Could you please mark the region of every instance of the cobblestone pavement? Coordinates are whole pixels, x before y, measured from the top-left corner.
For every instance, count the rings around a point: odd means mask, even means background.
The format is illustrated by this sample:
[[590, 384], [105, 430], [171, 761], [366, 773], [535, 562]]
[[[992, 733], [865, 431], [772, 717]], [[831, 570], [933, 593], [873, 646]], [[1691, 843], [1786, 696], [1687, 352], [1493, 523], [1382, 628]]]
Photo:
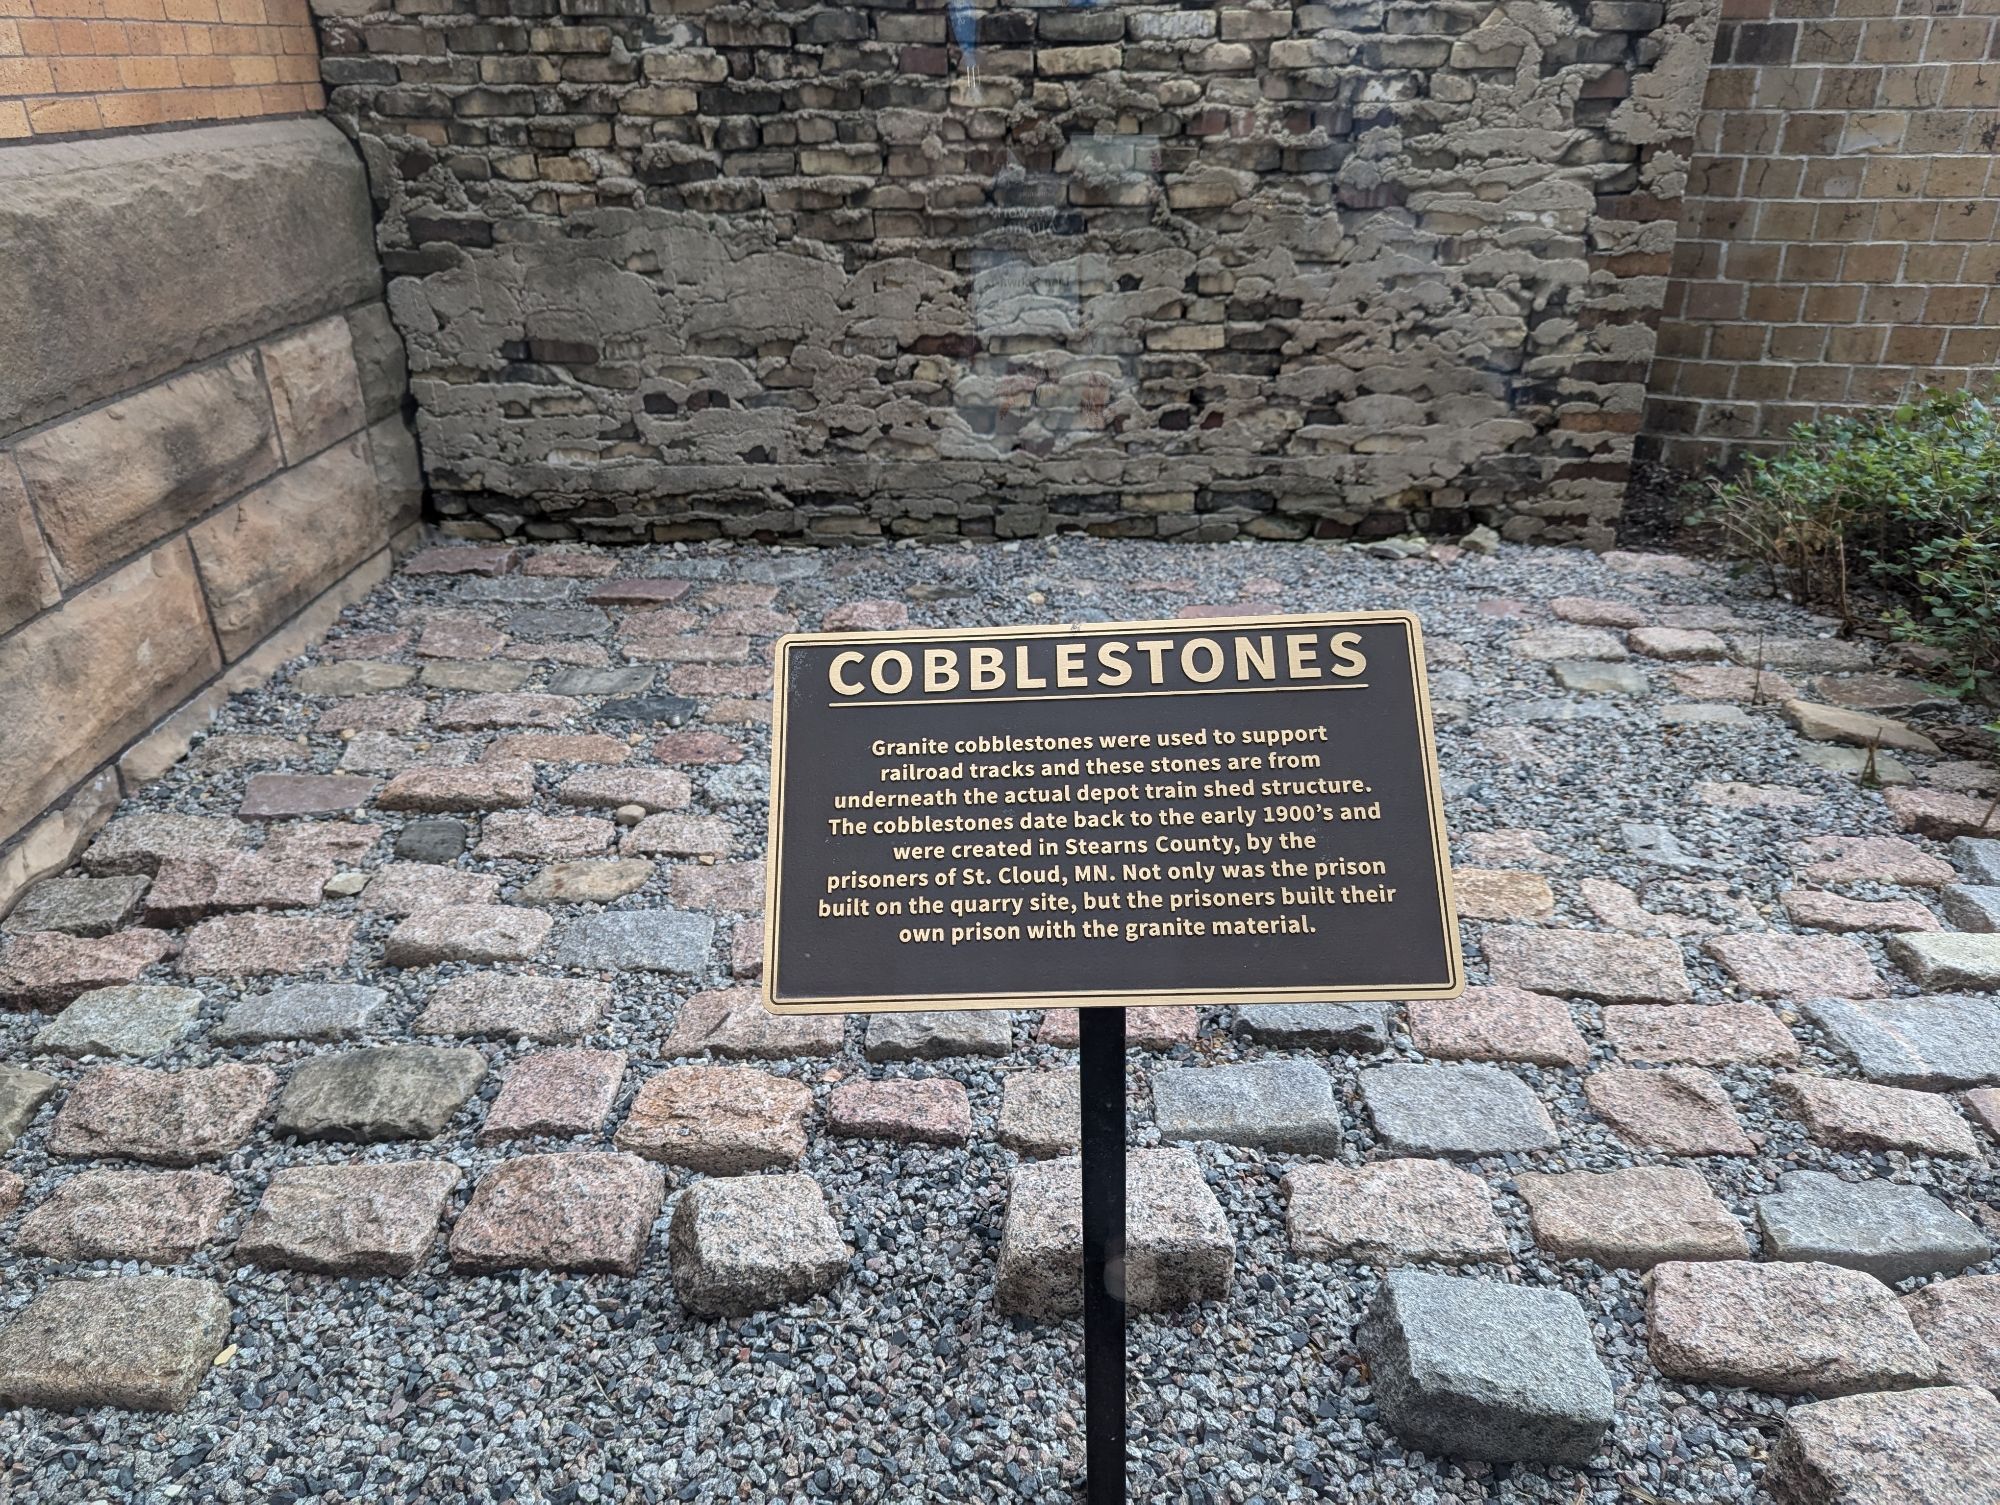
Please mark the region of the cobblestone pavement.
[[8, 917], [0, 961], [0, 1499], [1068, 1500], [1080, 1480], [1074, 1018], [1060, 1013], [772, 1021], [756, 1007], [771, 638], [780, 631], [1413, 606], [1426, 621], [1472, 990], [1463, 1003], [1144, 1011], [1131, 1017], [1134, 1500], [2000, 1501], [2000, 1205], [2000, 845], [1989, 739], [1893, 657], [1703, 566], [1669, 556], [1148, 545], [1071, 538], [1020, 545], [806, 552], [445, 547], [421, 554], [273, 687], [237, 697], [212, 733]]

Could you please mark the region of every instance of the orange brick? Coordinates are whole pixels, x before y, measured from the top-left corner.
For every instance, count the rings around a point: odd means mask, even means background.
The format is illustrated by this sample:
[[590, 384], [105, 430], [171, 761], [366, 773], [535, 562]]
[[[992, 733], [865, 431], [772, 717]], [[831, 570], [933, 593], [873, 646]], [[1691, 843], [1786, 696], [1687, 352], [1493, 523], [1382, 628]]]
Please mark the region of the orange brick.
[[12, 20], [0, 20], [0, 58], [23, 56], [25, 51], [19, 32], [19, 22]]
[[36, 19], [22, 19], [9, 23], [16, 26], [24, 55], [45, 57], [57, 54], [56, 38], [58, 22]]
[[102, 19], [104, 13], [103, 0], [32, 0], [36, 16], [52, 18]]
[[113, 129], [127, 129], [163, 123], [167, 118], [164, 95], [157, 92], [124, 92], [101, 97], [99, 104], [106, 126]]
[[29, 95], [50, 93], [54, 90], [49, 63], [38, 59], [10, 59], [0, 59], [0, 95]]
[[126, 22], [125, 26], [131, 53], [138, 56], [180, 55], [186, 51], [184, 28], [177, 24], [160, 22]]
[[302, 98], [304, 110], [309, 113], [320, 113], [326, 108], [326, 98], [323, 86], [317, 82], [302, 86]]
[[95, 53], [90, 23], [79, 20], [59, 20], [54, 23], [56, 32], [56, 44], [50, 51], [52, 55], [77, 56], [89, 56]]
[[256, 88], [235, 88], [215, 90], [209, 100], [216, 118], [242, 118], [256, 115], [259, 110], [260, 102]]
[[227, 60], [211, 57], [190, 57], [178, 59], [180, 80], [184, 87], [195, 88], [219, 87], [230, 82], [229, 66]]
[[1995, 229], [1996, 209], [2000, 209], [2000, 203], [1988, 199], [1977, 201], [1944, 201], [1937, 204], [1936, 237], [1944, 241], [1984, 241], [1991, 238]]
[[118, 60], [109, 58], [52, 59], [51, 66], [55, 91], [67, 94], [92, 94], [121, 88]]
[[220, 21], [231, 24], [262, 25], [266, 20], [262, 0], [218, 0]]
[[260, 85], [276, 83], [276, 68], [271, 59], [262, 57], [237, 57], [230, 60], [231, 77], [233, 82], [240, 85]]
[[184, 38], [189, 55], [207, 56], [213, 54], [211, 28], [196, 24], [191, 24], [184, 27]]
[[91, 40], [90, 52], [97, 55], [114, 56], [124, 56], [130, 48], [123, 22], [113, 21], [91, 20], [84, 23], [88, 28]]
[[163, 0], [105, 0], [103, 14], [110, 19], [141, 21], [158, 21], [164, 19]]
[[211, 118], [205, 102], [207, 96], [206, 91], [181, 89], [175, 89], [158, 96], [162, 99], [166, 121], [177, 122]]
[[173, 21], [203, 23], [218, 21], [217, 0], [163, 0], [163, 10], [166, 18]]
[[310, 27], [312, 23], [310, 7], [306, 0], [264, 0], [267, 22], [276, 25]]
[[319, 78], [319, 63], [317, 57], [310, 56], [286, 56], [275, 60], [280, 81], [289, 84], [305, 84], [316, 83]]
[[133, 90], [158, 90], [178, 87], [180, 81], [176, 60], [169, 58], [143, 57], [120, 59], [120, 74], [125, 88]]
[[[287, 55], [317, 58], [316, 40], [310, 27], [286, 27], [279, 31], [278, 36], [282, 52]], [[317, 77], [316, 67], [313, 75]]]
[[28, 18], [34, 15], [31, 0], [0, 0], [0, 17]]
[[102, 120], [96, 99], [87, 97], [35, 99], [28, 102], [29, 119], [35, 134], [46, 135], [102, 129]]
[[31, 130], [25, 105], [19, 101], [0, 101], [0, 140], [21, 139], [30, 135]]

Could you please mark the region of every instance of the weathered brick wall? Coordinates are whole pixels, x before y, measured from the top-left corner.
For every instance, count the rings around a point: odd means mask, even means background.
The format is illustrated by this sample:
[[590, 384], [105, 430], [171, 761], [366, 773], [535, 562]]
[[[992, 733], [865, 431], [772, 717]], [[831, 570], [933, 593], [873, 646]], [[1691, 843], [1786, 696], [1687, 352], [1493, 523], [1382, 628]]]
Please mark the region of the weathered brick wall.
[[307, 0], [0, 0], [0, 140], [318, 111], [324, 103]]
[[362, 172], [350, 145], [323, 121], [292, 121], [0, 149], [0, 246], [6, 247], [8, 292], [0, 301], [0, 915], [31, 879], [63, 864], [129, 789], [165, 771], [231, 691], [256, 683], [318, 636], [341, 606], [387, 576], [391, 540], [415, 523], [422, 494], [417, 452], [404, 416], [403, 356], [382, 299]]
[[1716, 47], [1652, 381], [1647, 446], [1677, 470], [1720, 462], [1782, 439], [1794, 424], [1833, 411], [1890, 403], [1924, 385], [1958, 386], [1990, 377], [2000, 356], [2000, 245], [1994, 240], [2000, 197], [2000, 0], [1728, 0]]
[[462, 532], [594, 537], [1028, 535], [1056, 526], [1202, 539], [1379, 533], [1497, 521], [1516, 537], [1605, 542], [1621, 499], [1713, 28], [1713, 0], [1272, 0], [1268, 3], [877, 0], [785, 4], [669, 0], [317, 0], [331, 116], [363, 144], [436, 503]]

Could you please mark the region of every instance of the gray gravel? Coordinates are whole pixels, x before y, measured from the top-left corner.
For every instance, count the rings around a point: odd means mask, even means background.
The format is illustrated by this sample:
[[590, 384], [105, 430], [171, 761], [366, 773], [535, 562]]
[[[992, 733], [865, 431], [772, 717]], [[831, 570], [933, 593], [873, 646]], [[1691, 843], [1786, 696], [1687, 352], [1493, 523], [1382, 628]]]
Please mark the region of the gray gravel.
[[[1061, 1068], [1073, 1054], [1032, 1043], [1033, 1015], [1017, 1017], [1012, 1058], [866, 1066], [860, 1021], [849, 1021], [843, 1071], [953, 1075], [970, 1091], [975, 1134], [964, 1149], [814, 1137], [801, 1169], [818, 1181], [857, 1257], [834, 1292], [783, 1312], [710, 1322], [684, 1313], [667, 1278], [665, 1227], [688, 1172], [668, 1170], [669, 1197], [637, 1278], [451, 1274], [441, 1238], [418, 1273], [402, 1279], [340, 1279], [239, 1268], [228, 1251], [276, 1168], [433, 1155], [467, 1171], [448, 1208], [455, 1218], [479, 1169], [526, 1147], [477, 1147], [472, 1133], [522, 1046], [480, 1044], [490, 1071], [435, 1146], [299, 1143], [263, 1127], [248, 1147], [215, 1166], [236, 1189], [216, 1245], [175, 1271], [221, 1281], [234, 1311], [231, 1352], [182, 1415], [0, 1413], [0, 1500], [305, 1500], [1070, 1501], [1080, 1482], [1081, 1371], [1077, 1324], [1031, 1325], [995, 1315], [992, 1277], [1014, 1156], [994, 1139], [1003, 1071]], [[620, 555], [621, 571], [780, 583], [777, 605], [809, 626], [840, 601], [902, 598], [919, 627], [1169, 616], [1183, 604], [1241, 602], [1253, 610], [1414, 607], [1449, 680], [1441, 739], [1454, 837], [1520, 826], [1544, 832], [1561, 924], [1598, 928], [1577, 881], [1598, 876], [1644, 890], [1646, 903], [1744, 928], [1745, 905], [1780, 930], [1789, 844], [1814, 834], [1895, 834], [1877, 794], [1805, 761], [1796, 735], [1767, 707], [1734, 724], [1663, 724], [1667, 666], [1633, 659], [1654, 687], [1645, 697], [1565, 692], [1546, 665], [1505, 650], [1519, 632], [1563, 626], [1535, 603], [1570, 594], [1729, 608], [1783, 640], [1826, 627], [1713, 571], [1626, 574], [1587, 554], [1511, 548], [1444, 566], [1319, 546], [1168, 546], [1068, 538], [1001, 547], [875, 548], [841, 554], [659, 549]], [[1401, 1444], [1379, 1421], [1353, 1337], [1380, 1279], [1368, 1266], [1296, 1260], [1286, 1246], [1279, 1178], [1300, 1156], [1204, 1143], [1194, 1151], [1238, 1241], [1234, 1294], [1227, 1303], [1132, 1321], [1130, 1390], [1132, 1499], [1207, 1502], [1753, 1502], [1786, 1402], [1754, 1391], [1703, 1391], [1661, 1379], [1645, 1360], [1641, 1277], [1539, 1255], [1511, 1177], [1521, 1170], [1598, 1169], [1664, 1160], [1629, 1150], [1585, 1110], [1577, 1070], [1509, 1065], [1558, 1123], [1560, 1149], [1460, 1162], [1495, 1187], [1517, 1261], [1454, 1272], [1568, 1291], [1580, 1301], [1618, 1399], [1608, 1445], [1586, 1469], [1437, 1461]], [[1826, 1170], [1919, 1186], [1995, 1230], [1992, 1153], [1967, 1163], [1814, 1146], [1769, 1095], [1770, 1070], [1740, 1066], [1721, 1073], [1761, 1153], [1699, 1161], [1705, 1179], [1754, 1236], [1753, 1202], [1790, 1169]], [[189, 1066], [242, 1057], [287, 1066], [311, 1053], [406, 1040], [422, 992], [463, 967], [373, 971], [392, 920], [340, 900], [321, 909], [362, 923], [348, 979], [390, 994], [355, 1042], [218, 1047], [207, 1031], [265, 983], [205, 983], [200, 1030], [165, 1059]], [[1226, 1010], [1206, 1010], [1198, 1046], [1133, 1058], [1133, 1142], [1156, 1143], [1144, 1068], [1272, 1059], [1314, 1060], [1331, 1071], [1346, 1143], [1330, 1158], [1357, 1164], [1377, 1146], [1356, 1082], [1365, 1065], [1418, 1058], [1399, 1022], [1385, 1055], [1261, 1046], [1232, 1034]], [[620, 1121], [683, 997], [730, 981], [727, 920], [701, 974], [627, 973], [591, 1045], [635, 1051], [611, 1123]], [[579, 607], [584, 583], [512, 576], [493, 581], [397, 577], [344, 617], [339, 635], [392, 630], [417, 608]], [[217, 731], [306, 739], [294, 771], [334, 772], [344, 745], [284, 683], [234, 698]], [[727, 727], [747, 748], [746, 764], [697, 774], [694, 813], [719, 816], [759, 849], [762, 728]], [[193, 759], [124, 806], [207, 815], [233, 812], [248, 773]], [[1789, 784], [1822, 797], [1805, 809], [1720, 810], [1690, 800], [1699, 780]], [[5, 1160], [37, 1204], [65, 1173], [46, 1157], [47, 1106]], [[0, 1058], [73, 1078], [84, 1064], [33, 1050], [43, 1016], [0, 1017]], [[21, 1259], [0, 1288], [0, 1315], [78, 1267]], [[1737, 996], [1695, 937], [1682, 943], [1699, 1000]], [[1682, 857], [1672, 867], [1626, 838], [1627, 822], [1665, 825]], [[1793, 1017], [1810, 1069], [1852, 1074], [1809, 1022]], [[772, 1065], [812, 1085], [823, 1115], [828, 1062]], [[668, 905], [667, 864], [621, 908]], [[1872, 937], [1859, 938], [1897, 991], [1912, 992]], [[534, 864], [465, 861], [516, 885]], [[1598, 1009], [1574, 1009], [1603, 1064]], [[534, 664], [523, 689], [544, 691], [563, 666]], [[1932, 733], [1975, 718], [1943, 711], [1918, 718]], [[542, 809], [568, 769], [540, 767]], [[1475, 923], [1466, 926], [1473, 981], [1484, 980]], [[1863, 884], [1857, 898], [1910, 897]], [[19, 1212], [0, 1221], [9, 1249]]]

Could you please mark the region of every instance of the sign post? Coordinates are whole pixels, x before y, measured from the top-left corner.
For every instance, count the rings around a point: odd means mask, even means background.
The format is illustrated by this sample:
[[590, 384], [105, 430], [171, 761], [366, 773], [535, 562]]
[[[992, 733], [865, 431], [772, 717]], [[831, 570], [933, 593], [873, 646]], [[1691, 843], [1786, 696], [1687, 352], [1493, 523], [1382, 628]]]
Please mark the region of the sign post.
[[1126, 1196], [1125, 1028], [1123, 1011], [1109, 1008], [1083, 1010], [1079, 1015], [1084, 1349], [1087, 1505], [1123, 1505], [1126, 1479], [1126, 1312], [1124, 1267]]
[[1125, 1498], [1125, 1103], [1123, 1007], [1144, 1004], [1254, 1004], [1455, 997], [1463, 977], [1419, 625], [1409, 612], [1378, 612], [990, 629], [790, 635], [778, 641], [764, 974], [765, 1006], [776, 1013], [1077, 1007], [1080, 1012], [1083, 1300], [1089, 1505]]

